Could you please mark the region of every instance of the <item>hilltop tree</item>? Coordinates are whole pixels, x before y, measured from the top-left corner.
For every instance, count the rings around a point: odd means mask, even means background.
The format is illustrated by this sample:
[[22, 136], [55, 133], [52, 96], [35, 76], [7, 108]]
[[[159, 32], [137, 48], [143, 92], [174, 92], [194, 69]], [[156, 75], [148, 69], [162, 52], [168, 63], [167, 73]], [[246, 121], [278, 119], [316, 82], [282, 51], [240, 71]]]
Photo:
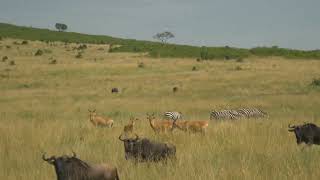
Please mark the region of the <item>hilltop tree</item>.
[[68, 29], [66, 28], [68, 28], [66, 24], [58, 23], [57, 24], [56, 22], [55, 27], [58, 31], [64, 31]]
[[173, 33], [166, 31], [165, 32], [159, 33], [157, 33], [157, 34], [153, 36], [153, 38], [159, 40], [163, 43], [167, 43], [168, 39], [173, 38], [175, 37]]

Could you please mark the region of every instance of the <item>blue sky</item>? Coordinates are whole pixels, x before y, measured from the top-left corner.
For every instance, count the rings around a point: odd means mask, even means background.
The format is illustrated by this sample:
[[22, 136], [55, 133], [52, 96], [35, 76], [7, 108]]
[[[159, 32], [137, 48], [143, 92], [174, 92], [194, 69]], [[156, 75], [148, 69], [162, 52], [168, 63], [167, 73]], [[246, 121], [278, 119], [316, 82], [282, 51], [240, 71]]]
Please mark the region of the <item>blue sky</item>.
[[152, 37], [155, 33], [165, 31], [172, 31], [176, 36], [171, 42], [183, 44], [214, 46], [225, 46], [225, 45], [248, 48], [258, 46], [268, 46], [277, 45], [281, 47], [300, 49], [320, 49], [320, 0], [206, 0], [94, 0], [0, 0], [0, 22], [29, 26], [53, 29], [56, 22], [62, 22], [69, 26], [69, 31], [81, 32], [91, 34], [96, 34], [109, 35], [118, 37], [148, 40], [153, 40]]

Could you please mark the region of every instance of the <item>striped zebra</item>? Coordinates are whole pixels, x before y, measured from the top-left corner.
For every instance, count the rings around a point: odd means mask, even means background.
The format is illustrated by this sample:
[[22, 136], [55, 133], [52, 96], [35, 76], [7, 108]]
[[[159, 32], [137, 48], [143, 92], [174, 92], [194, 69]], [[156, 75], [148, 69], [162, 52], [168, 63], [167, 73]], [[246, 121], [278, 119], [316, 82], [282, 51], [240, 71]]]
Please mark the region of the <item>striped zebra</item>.
[[236, 111], [243, 116], [247, 118], [253, 118], [251, 117], [256, 118], [263, 117], [267, 116], [267, 113], [257, 108], [240, 108], [242, 109], [237, 109]]
[[210, 114], [210, 118], [211, 120], [215, 119], [219, 120], [220, 119], [236, 119], [238, 115], [237, 111], [231, 110], [223, 110], [219, 111], [212, 111]]
[[182, 118], [182, 113], [180, 112], [171, 112], [169, 111], [164, 113], [164, 117], [167, 119], [170, 119], [175, 121]]

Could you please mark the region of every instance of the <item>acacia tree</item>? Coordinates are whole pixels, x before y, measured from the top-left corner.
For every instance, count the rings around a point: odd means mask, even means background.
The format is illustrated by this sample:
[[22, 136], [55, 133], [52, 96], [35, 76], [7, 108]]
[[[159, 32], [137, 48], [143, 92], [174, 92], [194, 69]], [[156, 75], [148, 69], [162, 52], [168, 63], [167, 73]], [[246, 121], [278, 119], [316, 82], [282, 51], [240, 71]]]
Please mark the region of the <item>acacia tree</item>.
[[159, 33], [157, 33], [157, 34], [153, 36], [153, 38], [159, 40], [163, 43], [167, 43], [168, 39], [173, 38], [175, 37], [173, 33], [166, 31], [165, 32]]
[[56, 22], [55, 27], [58, 31], [64, 31], [68, 29], [66, 28], [68, 28], [66, 24], [58, 23], [57, 24]]

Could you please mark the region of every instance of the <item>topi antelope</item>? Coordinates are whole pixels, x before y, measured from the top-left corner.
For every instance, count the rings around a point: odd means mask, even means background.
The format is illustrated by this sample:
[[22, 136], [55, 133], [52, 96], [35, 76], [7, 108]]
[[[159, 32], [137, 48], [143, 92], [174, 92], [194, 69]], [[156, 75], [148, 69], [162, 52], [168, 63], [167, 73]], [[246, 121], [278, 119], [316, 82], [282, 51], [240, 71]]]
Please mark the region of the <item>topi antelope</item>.
[[91, 111], [91, 110], [88, 109], [89, 113], [90, 120], [95, 126], [108, 127], [112, 127], [114, 122], [113, 120], [109, 118], [105, 118], [98, 116], [97, 115], [96, 111], [95, 109]]

